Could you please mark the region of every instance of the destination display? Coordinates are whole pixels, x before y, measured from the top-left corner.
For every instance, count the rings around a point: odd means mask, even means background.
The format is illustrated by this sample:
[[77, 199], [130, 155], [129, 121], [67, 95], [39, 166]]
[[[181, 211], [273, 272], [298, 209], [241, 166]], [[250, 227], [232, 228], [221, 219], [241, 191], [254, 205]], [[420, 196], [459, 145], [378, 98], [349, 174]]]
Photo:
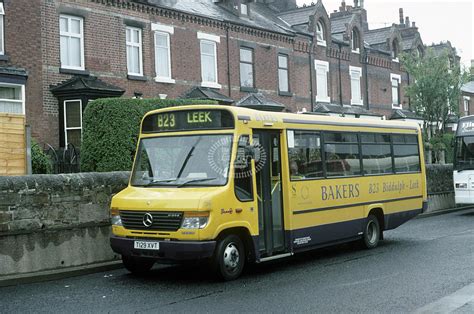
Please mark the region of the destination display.
[[219, 129], [234, 128], [234, 120], [232, 115], [230, 112], [223, 110], [214, 110], [192, 110], [168, 112], [155, 114], [147, 116], [143, 122], [142, 129], [142, 133], [151, 133], [177, 131], [198, 130], [208, 130]]

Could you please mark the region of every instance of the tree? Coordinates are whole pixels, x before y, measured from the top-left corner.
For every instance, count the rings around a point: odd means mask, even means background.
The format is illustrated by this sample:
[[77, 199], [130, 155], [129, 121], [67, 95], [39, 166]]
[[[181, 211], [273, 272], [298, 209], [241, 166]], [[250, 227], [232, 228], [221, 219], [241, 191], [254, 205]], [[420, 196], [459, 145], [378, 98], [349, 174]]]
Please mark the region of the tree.
[[411, 108], [424, 119], [424, 130], [428, 138], [439, 137], [443, 136], [445, 123], [448, 119], [450, 114], [457, 114], [459, 106], [461, 93], [461, 86], [467, 81], [468, 73], [460, 68], [461, 66], [451, 61], [447, 51], [440, 55], [437, 55], [429, 48], [424, 56], [417, 54], [402, 54], [401, 59], [403, 66], [410, 76], [410, 84], [405, 90], [406, 96], [410, 97]]

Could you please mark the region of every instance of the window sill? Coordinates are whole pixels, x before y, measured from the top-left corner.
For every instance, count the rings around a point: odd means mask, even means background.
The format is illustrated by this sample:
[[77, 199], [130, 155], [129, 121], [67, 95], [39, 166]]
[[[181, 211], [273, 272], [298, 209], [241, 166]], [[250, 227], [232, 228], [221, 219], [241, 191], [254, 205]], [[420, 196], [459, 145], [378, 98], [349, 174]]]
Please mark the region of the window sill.
[[316, 97], [316, 100], [317, 102], [330, 103], [331, 101], [329, 97]]
[[356, 50], [352, 50], [352, 53], [359, 54], [360, 54], [360, 50], [358, 49]]
[[257, 93], [259, 91], [255, 88], [249, 87], [240, 87], [240, 91], [243, 92], [253, 93]]
[[325, 41], [318, 41], [317, 44], [319, 46], [327, 47], [327, 45]]
[[90, 74], [90, 72], [86, 70], [73, 69], [65, 68], [60, 68], [59, 71], [59, 73], [64, 74], [80, 75], [85, 76], [89, 76]]
[[161, 83], [174, 84], [177, 82], [174, 79], [162, 77], [156, 77], [154, 78], [155, 82]]
[[222, 85], [214, 82], [202, 82], [201, 85], [201, 87], [205, 87], [217, 89], [221, 89], [222, 87]]
[[392, 62], [399, 63], [399, 59], [397, 58], [391, 60], [394, 61]]
[[147, 78], [145, 76], [133, 75], [128, 74], [127, 77], [127, 79], [131, 80], [142, 81], [147, 81]]
[[0, 54], [0, 61], [9, 61], [9, 59], [8, 55], [2, 54]]
[[279, 96], [292, 97], [293, 95], [294, 94], [290, 92], [280, 91], [278, 92]]
[[351, 101], [351, 105], [359, 106], [363, 106], [363, 101], [361, 100], [357, 102], [355, 102]]
[[398, 105], [392, 104], [392, 109], [402, 109], [402, 105]]

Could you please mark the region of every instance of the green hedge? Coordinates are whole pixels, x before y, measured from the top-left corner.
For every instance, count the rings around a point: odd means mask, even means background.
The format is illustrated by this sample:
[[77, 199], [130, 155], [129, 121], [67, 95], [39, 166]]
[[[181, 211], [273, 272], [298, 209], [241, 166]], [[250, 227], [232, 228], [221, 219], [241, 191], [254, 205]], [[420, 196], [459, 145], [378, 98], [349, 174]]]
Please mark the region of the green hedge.
[[440, 165], [442, 164], [426, 164], [427, 189], [427, 193], [432, 194], [450, 192], [454, 192], [453, 175], [453, 164]]
[[156, 109], [174, 106], [197, 104], [211, 104], [214, 102], [199, 100], [188, 100], [135, 99], [115, 98], [99, 99], [93, 101], [88, 104], [83, 116], [83, 139], [81, 147], [81, 171], [88, 172], [129, 171], [131, 169], [137, 142], [141, 120], [146, 113]]

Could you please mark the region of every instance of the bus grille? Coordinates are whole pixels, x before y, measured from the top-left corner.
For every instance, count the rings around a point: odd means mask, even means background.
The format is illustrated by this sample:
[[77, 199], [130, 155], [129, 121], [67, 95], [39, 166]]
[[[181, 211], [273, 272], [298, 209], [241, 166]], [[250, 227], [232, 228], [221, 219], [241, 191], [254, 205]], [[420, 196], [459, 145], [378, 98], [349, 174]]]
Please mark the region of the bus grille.
[[[183, 212], [169, 212], [161, 211], [163, 212], [133, 211], [120, 211], [120, 215], [123, 225], [126, 229], [143, 230], [171, 231], [177, 231], [180, 227], [182, 222]], [[153, 221], [150, 227], [145, 226], [144, 221], [144, 217], [148, 213], [153, 217]]]

